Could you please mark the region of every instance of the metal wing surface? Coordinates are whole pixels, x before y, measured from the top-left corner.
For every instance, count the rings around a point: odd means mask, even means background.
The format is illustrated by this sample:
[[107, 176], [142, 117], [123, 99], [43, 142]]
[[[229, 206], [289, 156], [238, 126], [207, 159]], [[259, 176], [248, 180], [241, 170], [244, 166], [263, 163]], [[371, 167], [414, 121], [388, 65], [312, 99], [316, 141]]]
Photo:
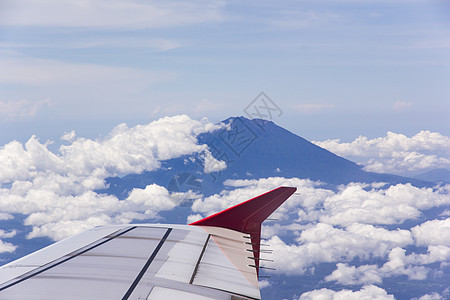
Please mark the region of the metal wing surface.
[[297, 189], [286, 187], [281, 187], [189, 225], [146, 224], [106, 226], [98, 227], [56, 243], [29, 255], [0, 267], [0, 299], [145, 299], [149, 300], [162, 299], [178, 299], [182, 300], [199, 299], [260, 299], [258, 281], [261, 222], [289, 197]]

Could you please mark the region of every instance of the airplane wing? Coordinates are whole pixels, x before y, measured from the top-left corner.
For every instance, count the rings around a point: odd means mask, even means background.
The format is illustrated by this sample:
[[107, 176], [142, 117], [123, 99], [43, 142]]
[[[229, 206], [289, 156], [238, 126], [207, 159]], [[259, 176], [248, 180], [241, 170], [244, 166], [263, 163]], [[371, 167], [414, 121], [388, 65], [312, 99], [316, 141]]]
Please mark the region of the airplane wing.
[[29, 255], [0, 267], [0, 299], [135, 299], [158, 300], [177, 299], [188, 300], [227, 299], [231, 300], [246, 299], [260, 299], [258, 280], [260, 255], [260, 237], [261, 223], [280, 205], [295, 192], [296, 188], [288, 187], [280, 187], [206, 218], [188, 225], [146, 224], [133, 224], [98, 227], [56, 243]]

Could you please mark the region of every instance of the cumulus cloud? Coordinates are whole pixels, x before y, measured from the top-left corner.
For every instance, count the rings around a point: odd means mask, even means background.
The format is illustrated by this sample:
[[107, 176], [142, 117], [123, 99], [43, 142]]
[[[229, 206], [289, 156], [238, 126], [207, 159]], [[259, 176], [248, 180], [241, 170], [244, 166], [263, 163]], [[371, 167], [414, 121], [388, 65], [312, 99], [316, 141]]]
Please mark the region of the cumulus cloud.
[[204, 171], [205, 173], [218, 172], [225, 169], [227, 167], [225, 162], [224, 161], [220, 161], [214, 158], [209, 150], [205, 150], [204, 153], [201, 158], [203, 159], [204, 165]]
[[9, 220], [14, 218], [14, 216], [10, 214], [2, 212], [0, 214], [0, 220]]
[[419, 298], [415, 297], [411, 299], [413, 300], [439, 300], [444, 299], [441, 295], [435, 292], [432, 293], [423, 295]]
[[25, 195], [10, 193], [4, 189], [1, 190], [2, 201], [0, 203], [0, 209], [9, 211], [13, 213], [20, 213], [28, 215], [24, 224], [33, 226], [33, 231], [27, 236], [30, 238], [48, 236], [56, 240], [66, 237], [98, 225], [128, 223], [134, 219], [154, 218], [159, 211], [173, 208], [174, 204], [170, 197], [169, 193], [164, 187], [149, 185], [145, 189], [133, 190], [127, 199], [120, 201], [116, 197], [107, 195], [100, 195], [94, 192], [90, 191], [77, 195], [59, 195], [52, 191], [44, 189], [29, 189]]
[[5, 102], [0, 100], [0, 121], [12, 121], [29, 118], [35, 116], [39, 110], [46, 106], [50, 105], [50, 99], [47, 99], [34, 102], [26, 100], [14, 101]]
[[409, 110], [412, 106], [412, 102], [406, 102], [398, 101], [394, 103], [392, 108], [396, 111], [402, 111]]
[[76, 136], [76, 134], [74, 130], [72, 130], [72, 131], [64, 133], [64, 135], [60, 138], [61, 140], [70, 142], [74, 140]]
[[0, 253], [9, 252], [9, 253], [14, 252], [17, 248], [17, 246], [16, 246], [11, 243], [0, 240]]
[[354, 266], [350, 266], [346, 264], [342, 263], [337, 263], [337, 269], [332, 272], [333, 273], [329, 275], [324, 279], [327, 281], [335, 281], [340, 284], [345, 285], [358, 285], [371, 283], [375, 283], [379, 284], [382, 283], [382, 277], [379, 273], [377, 265], [363, 265], [357, 268]]
[[[269, 239], [277, 272], [287, 274], [302, 274], [313, 271], [316, 265], [323, 263], [336, 263], [338, 268], [325, 279], [343, 284], [376, 284], [382, 282], [384, 278], [405, 275], [412, 279], [422, 279], [428, 277], [433, 263], [448, 263], [449, 251], [447, 232], [449, 219], [425, 222], [410, 229], [388, 229], [381, 226], [400, 224], [406, 220], [418, 218], [424, 210], [450, 204], [449, 186], [430, 188], [418, 188], [408, 184], [389, 186], [379, 183], [372, 184], [352, 183], [333, 190], [319, 182], [295, 178], [272, 177], [252, 180], [229, 180], [225, 182], [227, 188], [220, 193], [201, 199], [198, 194], [177, 195], [194, 199], [192, 209], [195, 214], [188, 217], [189, 223], [280, 186], [295, 186], [299, 190], [269, 218], [279, 219], [276, 224], [268, 222], [263, 227], [263, 236]], [[171, 209], [178, 204], [177, 197], [162, 186], [150, 185], [142, 189], [135, 189], [122, 201], [113, 196], [98, 194], [93, 191], [104, 186], [104, 179], [112, 174], [135, 173], [158, 168], [161, 161], [187, 154], [197, 154], [207, 160], [209, 153], [207, 146], [198, 144], [196, 137], [201, 133], [215, 130], [222, 127], [203, 121], [196, 121], [184, 116], [177, 116], [130, 128], [124, 124], [116, 127], [107, 137], [97, 140], [84, 139], [68, 132], [65, 145], [61, 146], [58, 153], [53, 153], [34, 136], [27, 143], [11, 142], [0, 149], [0, 184], [0, 209], [6, 219], [17, 213], [28, 215], [24, 223], [33, 227], [28, 238], [47, 236], [57, 240], [97, 225], [122, 223], [149, 218], [158, 218], [158, 211]], [[383, 266], [368, 264], [357, 267], [349, 265], [355, 260], [385, 260]], [[406, 253], [404, 248], [414, 246], [428, 247], [426, 253]], [[288, 243], [279, 237], [288, 230], [293, 238]], [[366, 289], [376, 291], [375, 287], [347, 293], [367, 293]], [[330, 290], [325, 290], [331, 295], [342, 295]]]
[[430, 208], [450, 204], [450, 194], [449, 190], [450, 186], [446, 186], [436, 190], [429, 188], [418, 188], [408, 184], [400, 184], [383, 189], [378, 189], [374, 188], [367, 190], [365, 185], [361, 184], [350, 184], [341, 188], [341, 191], [326, 199], [323, 205], [326, 212], [320, 216], [320, 220], [327, 223], [344, 225], [356, 222], [374, 224], [392, 224], [401, 223], [408, 219], [415, 219], [421, 215], [421, 211]]
[[299, 300], [312, 300], [316, 299], [331, 300], [353, 300], [368, 299], [387, 300], [391, 300], [395, 299], [393, 295], [390, 295], [383, 289], [373, 285], [368, 285], [361, 288], [361, 290], [357, 291], [345, 290], [337, 291], [326, 289], [315, 290], [304, 293], [300, 296]]
[[368, 139], [367, 137], [361, 136], [349, 143], [342, 142], [338, 139], [322, 141], [315, 141], [314, 143], [336, 154], [353, 160], [364, 166], [366, 171], [380, 172], [401, 173], [425, 169], [442, 168], [450, 168], [450, 138], [435, 132], [426, 131], [422, 131], [411, 137], [391, 132], [388, 132], [386, 137]]
[[262, 289], [270, 286], [271, 285], [269, 281], [267, 280], [262, 280], [258, 282], [259, 284], [259, 288]]
[[450, 218], [443, 220], [434, 220], [428, 221], [424, 223], [411, 228], [411, 231], [418, 246], [435, 245], [439, 245], [450, 246]]
[[91, 184], [93, 178], [103, 178], [121, 173], [139, 173], [145, 170], [152, 170], [158, 168], [160, 160], [165, 160], [187, 154], [197, 153], [206, 150], [208, 146], [197, 144], [196, 136], [201, 133], [217, 129], [221, 127], [208, 122], [193, 120], [186, 115], [162, 118], [147, 125], [138, 125], [130, 129], [125, 123], [118, 126], [103, 140], [92, 140], [79, 137], [69, 145], [61, 145], [58, 155], [47, 149], [47, 144], [41, 144], [35, 135], [24, 145], [16, 141], [10, 142], [0, 149], [0, 166], [2, 170], [0, 177], [0, 183], [37, 179], [41, 176], [79, 176], [78, 181], [83, 180], [87, 186]]
[[0, 253], [9, 252], [9, 253], [14, 252], [17, 248], [18, 247], [12, 244], [13, 243], [6, 242], [2, 240], [1, 239], [6, 239], [14, 237], [16, 234], [17, 233], [16, 230], [7, 231], [3, 230], [0, 230], [0, 249]]
[[320, 222], [335, 225], [348, 226], [353, 223], [376, 224], [398, 224], [410, 219], [414, 219], [420, 216], [423, 210], [450, 204], [450, 186], [443, 186], [435, 189], [427, 188], [418, 188], [408, 184], [402, 184], [386, 187], [382, 184], [372, 184], [352, 183], [340, 187], [338, 191], [334, 191], [321, 187], [321, 183], [295, 178], [270, 177], [257, 180], [227, 180], [224, 185], [234, 188], [194, 202], [192, 208], [194, 212], [206, 215], [212, 214], [274, 188], [281, 186], [296, 186], [298, 192], [274, 213], [274, 218], [282, 220], [286, 218], [288, 212], [296, 212], [300, 223]]
[[0, 238], [11, 238], [15, 236], [17, 232], [16, 231], [16, 230], [7, 231], [3, 230], [0, 230]]
[[351, 261], [355, 258], [366, 259], [371, 259], [376, 257], [383, 258], [392, 248], [405, 246], [414, 243], [408, 230], [398, 230], [390, 231], [380, 228], [376, 228], [370, 225], [358, 224], [354, 224], [350, 227], [346, 229], [335, 228], [330, 224], [319, 223], [309, 228], [304, 229], [296, 240], [298, 244], [293, 244], [289, 245], [285, 243], [277, 236], [273, 236], [268, 242], [273, 250], [273, 255], [276, 265], [277, 272], [292, 274], [302, 274], [310, 270], [311, 267], [317, 264], [325, 262]]
[[187, 223], [189, 224], [197, 221], [202, 219], [204, 217], [199, 214], [194, 214], [196, 215], [189, 215], [187, 219]]
[[[171, 197], [170, 193], [163, 187], [153, 184], [143, 189], [133, 189], [127, 198], [123, 200], [118, 200], [115, 196], [100, 195], [91, 191], [77, 196], [61, 196], [50, 193], [45, 193], [35, 194], [21, 198], [11, 199], [15, 202], [13, 206], [7, 197], [1, 204], [2, 209], [9, 206], [10, 211], [14, 209], [30, 215], [25, 220], [25, 225], [29, 225], [33, 226], [33, 230], [28, 234], [28, 238], [42, 237], [46, 236], [55, 240], [59, 240], [91, 228], [95, 226], [114, 224], [124, 224], [129, 223], [133, 220], [138, 220], [156, 218], [159, 211], [173, 209], [176, 204]], [[28, 206], [28, 211], [24, 211], [20, 206]]]
[[[270, 258], [275, 260], [276, 273], [291, 274], [302, 274], [313, 272], [316, 265], [323, 263], [338, 263], [338, 269], [328, 277], [328, 281], [337, 281], [343, 284], [369, 284], [382, 282], [383, 278], [404, 275], [412, 279], [422, 279], [428, 276], [430, 269], [427, 265], [438, 262], [445, 263], [447, 259], [446, 236], [446, 221], [432, 221], [416, 226], [414, 230], [402, 229], [386, 229], [381, 226], [400, 224], [406, 220], [417, 219], [425, 210], [450, 204], [449, 186], [434, 188], [418, 188], [408, 184], [400, 184], [393, 186], [378, 184], [351, 183], [334, 190], [327, 189], [319, 183], [295, 178], [272, 177], [252, 180], [229, 180], [224, 183], [229, 187], [220, 193], [194, 202], [192, 210], [198, 214], [190, 216], [189, 221], [214, 213], [279, 186], [297, 186], [297, 192], [280, 207], [270, 218], [279, 219], [276, 223], [267, 222], [263, 225], [262, 233], [274, 251]], [[382, 260], [386, 259], [386, 263], [381, 267], [374, 265], [363, 265], [357, 268], [349, 265], [354, 259], [365, 261]], [[405, 255], [404, 248], [420, 245], [428, 247], [428, 253]], [[288, 243], [279, 238], [287, 232], [294, 235], [293, 242]], [[431, 231], [437, 233], [425, 235]]]
[[450, 248], [445, 246], [429, 246], [427, 254], [419, 254], [413, 253], [406, 256], [406, 250], [398, 247], [392, 249], [388, 256], [389, 260], [381, 267], [374, 265], [364, 265], [357, 267], [342, 263], [337, 263], [337, 269], [324, 279], [327, 281], [334, 281], [344, 285], [357, 285], [375, 283], [381, 283], [384, 278], [395, 276], [405, 275], [411, 280], [422, 280], [426, 279], [431, 269], [424, 266], [437, 262], [444, 262], [450, 260]]
[[[124, 223], [128, 223], [134, 219], [156, 218], [159, 211], [171, 209], [177, 204], [175, 195], [171, 195], [164, 187], [150, 185], [143, 189], [134, 189], [125, 200], [121, 201], [114, 196], [98, 194], [93, 190], [105, 187], [104, 179], [110, 176], [126, 173], [136, 173], [158, 169], [161, 161], [189, 154], [197, 153], [201, 154], [207, 151], [207, 145], [197, 144], [197, 135], [222, 128], [205, 120], [197, 121], [183, 115], [163, 118], [146, 125], [140, 125], [130, 128], [124, 124], [119, 125], [104, 139], [94, 140], [76, 137], [74, 133], [67, 134], [68, 145], [62, 145], [57, 153], [52, 152], [33, 135], [24, 145], [16, 141], [10, 142], [0, 149], [0, 198], [0, 210], [3, 218], [8, 218], [15, 213], [28, 215], [24, 223], [33, 227], [32, 232], [28, 234], [29, 238], [47, 236], [57, 240], [97, 225]], [[193, 199], [197, 195], [187, 195]]]
[[331, 191], [319, 188], [321, 184], [313, 181], [295, 178], [272, 177], [270, 178], [264, 178], [257, 180], [227, 180], [224, 184], [232, 189], [223, 190], [220, 194], [215, 194], [209, 197], [195, 201], [192, 206], [193, 211], [201, 214], [208, 215], [215, 213], [236, 204], [254, 197], [267, 191], [282, 186], [294, 186], [301, 190], [294, 195], [274, 213], [274, 218], [281, 218], [290, 208], [303, 206], [308, 212], [314, 210], [314, 208], [322, 202], [325, 196], [333, 194]]

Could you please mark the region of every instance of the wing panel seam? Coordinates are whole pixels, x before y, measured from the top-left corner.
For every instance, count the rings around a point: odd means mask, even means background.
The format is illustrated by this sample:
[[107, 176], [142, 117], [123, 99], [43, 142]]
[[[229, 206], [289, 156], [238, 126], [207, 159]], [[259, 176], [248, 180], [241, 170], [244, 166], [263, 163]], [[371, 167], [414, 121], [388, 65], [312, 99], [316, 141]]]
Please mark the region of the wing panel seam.
[[208, 236], [204, 245], [201, 253], [194, 269], [193, 273], [189, 282], [189, 284], [192, 284], [194, 280], [196, 274], [198, 270], [198, 268], [205, 252], [207, 246], [209, 242], [211, 235], [212, 234], [208, 234]]
[[168, 228], [166, 232], [149, 258], [146, 263], [141, 270], [136, 278], [123, 297], [122, 300], [125, 300], [129, 298], [149, 267], [152, 262], [163, 245], [168, 237], [172, 230], [172, 228]]
[[110, 237], [100, 242], [98, 242], [93, 245], [89, 246], [90, 245], [84, 246], [88, 248], [83, 249], [83, 247], [68, 254], [66, 256], [64, 259], [60, 258], [55, 260], [51, 262], [45, 267], [43, 266], [34, 270], [30, 271], [26, 276], [19, 279], [15, 278], [17, 280], [0, 288], [0, 291], [2, 291], [24, 281], [42, 273], [74, 258], [93, 249], [106, 243], [132, 230], [136, 228], [136, 226], [133, 226], [121, 231], [119, 229], [119, 233], [116, 232], [112, 237], [110, 233]]

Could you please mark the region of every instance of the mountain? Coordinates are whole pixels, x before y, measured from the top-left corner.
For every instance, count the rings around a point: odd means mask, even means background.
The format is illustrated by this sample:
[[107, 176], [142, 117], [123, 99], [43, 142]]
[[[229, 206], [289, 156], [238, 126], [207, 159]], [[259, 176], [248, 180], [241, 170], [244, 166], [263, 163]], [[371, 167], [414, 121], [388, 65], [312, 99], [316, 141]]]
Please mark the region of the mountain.
[[413, 176], [413, 178], [432, 182], [437, 182], [450, 183], [450, 170], [441, 168], [437, 169], [431, 170], [427, 172]]
[[[394, 295], [398, 299], [418, 299], [426, 294], [430, 299], [440, 293], [443, 299], [450, 299], [449, 246], [446, 237], [448, 227], [450, 198], [447, 189], [417, 189], [409, 185], [386, 188], [397, 183], [408, 183], [420, 187], [431, 187], [435, 184], [422, 179], [435, 180], [431, 176], [414, 179], [388, 174], [365, 172], [360, 165], [338, 156], [269, 121], [236, 117], [222, 121], [225, 125], [223, 129], [198, 136], [198, 143], [207, 145], [211, 155], [203, 153], [188, 155], [162, 162], [157, 170], [107, 179], [108, 188], [97, 192], [116, 195], [119, 199], [126, 199], [133, 188], [143, 188], [154, 183], [174, 192], [191, 190], [206, 197], [234, 187], [223, 184], [230, 179], [257, 179], [277, 176], [307, 178], [325, 183], [309, 193], [307, 188], [297, 195], [297, 200], [290, 200], [293, 205], [277, 222], [269, 221], [265, 225], [267, 234], [274, 251], [267, 259], [276, 259], [280, 271], [263, 273], [272, 277], [262, 282], [268, 287], [262, 289], [262, 299], [298, 299], [298, 295], [312, 290], [324, 294], [352, 290], [362, 298], [366, 292], [384, 292]], [[16, 213], [12, 219], [7, 217], [0, 220], [0, 228], [4, 231], [0, 241], [6, 240], [19, 248], [14, 252], [1, 253], [0, 260], [7, 262], [50, 244], [51, 240], [45, 236], [46, 226], [42, 227], [44, 237], [29, 239], [29, 233], [35, 231], [31, 225], [25, 225], [32, 215]], [[194, 213], [191, 209], [192, 201], [173, 198], [178, 201], [175, 209], [158, 212], [158, 219], [150, 216], [148, 220], [133, 220], [140, 223], [160, 222], [186, 225], [187, 217]], [[68, 222], [68, 228], [80, 226], [78, 219], [85, 209], [72, 211], [69, 204], [67, 213], [61, 214], [59, 223], [49, 223], [50, 228]], [[205, 164], [211, 166], [211, 156], [226, 163], [226, 169], [205, 172]], [[351, 182], [386, 182], [387, 186], [371, 189], [360, 183], [344, 187], [338, 186]], [[310, 196], [318, 205], [311, 207], [304, 205]], [[95, 209], [95, 202], [88, 206], [89, 210]], [[337, 206], [324, 205], [333, 201]], [[93, 197], [93, 202], [101, 197]], [[100, 205], [99, 210], [106, 209]]]
[[205, 159], [200, 155], [193, 155], [165, 161], [159, 170], [138, 174], [131, 174], [121, 178], [117, 177], [107, 179], [108, 189], [99, 191], [125, 198], [133, 188], [143, 188], [147, 185], [153, 183], [167, 187], [171, 191], [181, 191], [191, 189], [206, 196], [219, 192], [225, 188], [223, 182], [227, 179], [252, 179], [278, 176], [303, 178], [322, 182], [333, 186], [353, 182], [385, 182], [389, 184], [410, 183], [416, 186], [430, 186], [429, 182], [423, 180], [408, 178], [390, 174], [373, 173], [364, 171], [360, 165], [338, 156], [277, 125], [270, 121], [259, 119], [248, 119], [244, 117], [233, 117], [222, 121], [227, 127], [218, 131], [203, 134], [198, 137], [199, 143], [206, 144], [215, 158], [225, 162], [227, 166], [223, 171], [206, 173], [204, 169]]

